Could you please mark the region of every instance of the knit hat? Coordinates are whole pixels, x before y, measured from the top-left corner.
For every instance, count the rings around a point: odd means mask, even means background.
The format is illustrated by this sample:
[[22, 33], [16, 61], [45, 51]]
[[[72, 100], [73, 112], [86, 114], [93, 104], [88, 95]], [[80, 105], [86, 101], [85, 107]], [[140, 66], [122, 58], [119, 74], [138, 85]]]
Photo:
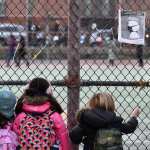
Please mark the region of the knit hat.
[[11, 119], [9, 118], [13, 117], [14, 113], [14, 109], [16, 102], [16, 97], [11, 91], [7, 90], [1, 90], [0, 93], [0, 113], [6, 117], [7, 119]]
[[33, 96], [39, 96], [52, 95], [52, 87], [50, 83], [46, 80], [42, 78], [35, 78], [32, 80], [31, 81], [28, 86], [27, 86], [25, 91], [26, 95]]

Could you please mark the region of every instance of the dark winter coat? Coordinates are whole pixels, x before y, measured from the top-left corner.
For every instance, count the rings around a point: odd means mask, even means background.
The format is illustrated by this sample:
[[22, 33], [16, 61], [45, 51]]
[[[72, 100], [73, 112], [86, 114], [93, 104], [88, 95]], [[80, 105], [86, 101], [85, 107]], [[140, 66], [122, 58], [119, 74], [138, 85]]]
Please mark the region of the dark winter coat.
[[126, 134], [134, 132], [138, 124], [138, 122], [136, 118], [135, 117], [131, 117], [127, 123], [123, 123], [123, 119], [120, 117], [116, 116], [116, 114], [112, 112], [107, 111], [96, 108], [97, 109], [87, 110], [81, 110], [79, 113], [79, 124], [78, 124], [71, 130], [70, 131], [70, 137], [73, 143], [76, 144], [80, 144], [82, 141], [84, 145], [84, 150], [92, 150], [94, 137], [95, 137], [97, 130], [101, 128], [116, 128], [120, 130], [121, 132]]

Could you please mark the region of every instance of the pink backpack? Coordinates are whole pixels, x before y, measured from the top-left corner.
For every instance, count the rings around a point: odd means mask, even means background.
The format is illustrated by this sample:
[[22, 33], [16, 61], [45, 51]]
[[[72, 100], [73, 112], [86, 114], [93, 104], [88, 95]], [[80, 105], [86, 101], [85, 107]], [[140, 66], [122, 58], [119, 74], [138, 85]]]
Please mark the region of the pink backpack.
[[12, 131], [8, 128], [9, 129], [0, 129], [0, 150], [16, 150], [16, 149], [18, 145], [18, 139], [16, 134], [14, 134], [16, 133]]
[[[26, 113], [22, 113], [25, 115], [22, 115], [21, 121], [19, 127], [20, 134], [19, 139], [19, 144], [21, 149], [25, 149], [40, 150], [50, 150], [50, 148], [56, 147], [56, 144], [59, 145], [59, 141], [57, 140], [56, 135], [54, 128], [54, 123], [52, 119], [49, 117], [51, 116], [53, 112], [51, 111], [49, 111], [42, 114], [37, 114], [33, 115]], [[59, 150], [59, 148], [57, 149]]]

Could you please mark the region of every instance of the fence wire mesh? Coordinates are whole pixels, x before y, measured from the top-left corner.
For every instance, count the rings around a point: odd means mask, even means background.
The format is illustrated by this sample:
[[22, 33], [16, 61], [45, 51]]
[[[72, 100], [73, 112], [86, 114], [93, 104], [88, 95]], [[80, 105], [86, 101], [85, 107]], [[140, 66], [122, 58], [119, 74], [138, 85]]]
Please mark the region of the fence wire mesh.
[[[150, 95], [149, 87], [150, 65], [149, 57], [150, 55], [149, 45], [150, 47], [150, 29], [149, 8], [150, 0], [102, 0], [0, 0], [0, 73], [0, 84], [2, 88], [7, 87], [14, 91], [18, 98], [22, 93], [22, 86], [35, 77], [42, 77], [51, 81], [54, 88], [54, 94], [64, 109], [67, 115], [69, 121], [73, 121], [75, 113], [79, 106], [84, 107], [88, 100], [94, 93], [103, 92], [108, 92], [113, 94], [116, 98], [117, 113], [127, 119], [135, 106], [140, 106], [142, 112], [139, 118], [139, 125], [137, 130], [133, 134], [123, 136], [124, 144], [124, 149], [139, 150], [146, 150], [150, 149]], [[118, 7], [125, 10], [140, 11], [146, 12], [145, 33], [145, 44], [139, 57], [136, 45], [118, 43], [117, 39], [118, 33]], [[25, 45], [26, 55], [19, 55], [17, 47], [21, 36], [25, 39]], [[70, 123], [70, 127], [75, 124]]]

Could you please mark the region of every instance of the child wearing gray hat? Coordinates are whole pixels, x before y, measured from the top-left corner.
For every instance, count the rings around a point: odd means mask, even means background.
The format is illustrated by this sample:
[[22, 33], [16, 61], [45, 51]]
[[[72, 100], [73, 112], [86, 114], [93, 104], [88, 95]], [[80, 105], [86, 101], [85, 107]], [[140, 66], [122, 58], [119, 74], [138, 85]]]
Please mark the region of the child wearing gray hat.
[[16, 148], [18, 144], [18, 139], [16, 134], [12, 130], [12, 126], [11, 122], [13, 121], [14, 113], [14, 109], [16, 102], [16, 97], [11, 91], [7, 90], [1, 90], [0, 93], [0, 150], [16, 150]]

